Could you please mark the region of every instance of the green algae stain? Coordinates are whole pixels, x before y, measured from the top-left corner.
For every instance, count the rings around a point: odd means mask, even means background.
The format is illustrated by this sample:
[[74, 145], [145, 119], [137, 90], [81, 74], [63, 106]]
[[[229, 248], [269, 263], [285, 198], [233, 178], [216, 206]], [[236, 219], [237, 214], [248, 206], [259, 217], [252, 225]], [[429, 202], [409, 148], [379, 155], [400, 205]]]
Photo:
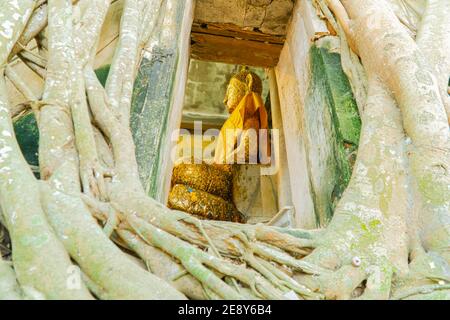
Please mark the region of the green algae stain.
[[367, 224], [362, 223], [364, 224], [361, 224], [361, 228], [363, 231], [368, 232], [369, 230], [366, 225]]
[[105, 65], [95, 70], [97, 77], [102, 85], [105, 87], [106, 83], [109, 73], [110, 69], [110, 65], [108, 64], [109, 65]]
[[380, 196], [380, 209], [386, 216], [388, 213], [389, 206], [392, 201], [392, 197], [393, 187], [391, 183], [385, 181], [385, 192], [382, 192]]
[[35, 167], [39, 166], [38, 152], [39, 140], [39, 131], [37, 125], [36, 119], [33, 113], [27, 113], [14, 121], [13, 124], [16, 137], [22, 153], [28, 164]]
[[381, 221], [377, 219], [374, 219], [367, 223], [362, 223], [360, 224], [362, 232], [370, 233], [377, 232], [379, 227], [381, 226]]
[[172, 111], [175, 87], [180, 66], [178, 64], [180, 60], [180, 37], [186, 2], [180, 1], [170, 10], [169, 18], [170, 26], [162, 32], [161, 26], [153, 31], [154, 35], [159, 35], [151, 49], [151, 54], [148, 58], [144, 57], [141, 62], [134, 87], [131, 111], [131, 128], [135, 145], [136, 158], [141, 182], [150, 197], [159, 199], [163, 190], [164, 166], [168, 160], [165, 154], [167, 144], [173, 132], [168, 132], [170, 117]]
[[[327, 49], [313, 46], [310, 51], [311, 80], [307, 98], [305, 104], [306, 124], [309, 135], [308, 153], [310, 154], [309, 167], [315, 166], [316, 169], [310, 169], [312, 177], [318, 172], [324, 176], [320, 179], [326, 183], [318, 183], [312, 178], [312, 186], [317, 224], [322, 226], [327, 224], [331, 219], [336, 205], [342, 196], [350, 180], [359, 142], [361, 127], [361, 122], [357, 105], [352, 92], [350, 84], [342, 68], [339, 54], [331, 52]], [[315, 165], [316, 160], [324, 163], [320, 165]]]
[[349, 81], [342, 68], [339, 54], [331, 52], [324, 48], [317, 48], [322, 58], [324, 66], [324, 71], [328, 80], [331, 97], [330, 97], [333, 101], [334, 110], [336, 117], [336, 125], [339, 129], [342, 138], [346, 143], [350, 143], [358, 146], [361, 128], [361, 121], [356, 102], [353, 95]]
[[145, 58], [142, 60], [134, 87], [133, 99], [131, 111], [131, 128], [136, 148], [136, 157], [139, 169], [140, 178], [148, 193], [152, 197], [156, 197], [158, 190], [161, 186], [158, 185], [158, 177], [160, 173], [160, 158], [165, 136], [169, 134], [166, 129], [171, 106], [174, 77], [176, 73], [178, 55], [176, 51], [171, 49], [166, 49], [158, 48], [153, 50], [153, 55], [150, 60]]
[[437, 206], [445, 205], [444, 204], [449, 201], [447, 197], [448, 193], [448, 188], [439, 183], [436, 183], [436, 178], [432, 173], [427, 173], [418, 179], [418, 184], [420, 192], [424, 195], [427, 200], [429, 204]]
[[381, 221], [376, 219], [377, 220], [371, 220], [373, 221], [369, 222], [369, 225], [371, 229], [376, 229], [381, 226]]

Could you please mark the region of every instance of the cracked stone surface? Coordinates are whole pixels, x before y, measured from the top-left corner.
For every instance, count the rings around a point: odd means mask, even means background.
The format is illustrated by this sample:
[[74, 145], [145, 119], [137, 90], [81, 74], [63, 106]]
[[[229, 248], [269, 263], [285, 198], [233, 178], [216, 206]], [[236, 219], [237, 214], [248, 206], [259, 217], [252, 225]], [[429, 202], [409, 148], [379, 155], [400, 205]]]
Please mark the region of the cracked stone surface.
[[285, 35], [287, 26], [293, 10], [295, 0], [197, 0], [195, 15], [195, 20], [200, 22], [211, 23], [216, 23], [233, 24], [243, 29], [254, 30], [258, 30], [264, 33], [274, 35]]

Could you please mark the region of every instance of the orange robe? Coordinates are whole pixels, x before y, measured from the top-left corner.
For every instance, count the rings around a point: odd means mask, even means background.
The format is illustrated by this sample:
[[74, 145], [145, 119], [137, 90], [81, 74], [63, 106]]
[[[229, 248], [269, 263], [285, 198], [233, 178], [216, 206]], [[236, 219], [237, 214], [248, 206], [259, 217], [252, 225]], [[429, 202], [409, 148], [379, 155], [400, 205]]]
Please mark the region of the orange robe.
[[[256, 132], [258, 146], [252, 150], [257, 153], [260, 153], [259, 138], [259, 130], [263, 129], [268, 130], [268, 116], [264, 104], [260, 95], [254, 92], [250, 92], [244, 96], [235, 110], [234, 110], [221, 129], [215, 151], [215, 156], [214, 161], [219, 164], [230, 163], [235, 163], [236, 157], [235, 153], [238, 147], [237, 143], [245, 143], [246, 141], [242, 140], [242, 137], [248, 129], [254, 129]], [[267, 147], [266, 156], [270, 158], [270, 140], [267, 135]], [[259, 163], [261, 159], [258, 154], [254, 155]]]

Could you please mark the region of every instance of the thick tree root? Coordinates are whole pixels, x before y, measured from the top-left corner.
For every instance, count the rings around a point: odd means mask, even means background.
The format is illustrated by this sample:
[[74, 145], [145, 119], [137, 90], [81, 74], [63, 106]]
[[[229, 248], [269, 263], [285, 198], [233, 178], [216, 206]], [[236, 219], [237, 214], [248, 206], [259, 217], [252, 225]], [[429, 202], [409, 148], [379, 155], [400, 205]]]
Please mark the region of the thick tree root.
[[111, 299], [184, 299], [183, 295], [165, 282], [142, 269], [134, 263], [116, 246], [111, 242], [92, 216], [80, 197], [69, 196], [59, 191], [53, 190], [44, 183], [41, 183], [41, 195], [49, 221], [67, 250], [76, 261], [86, 275], [90, 279], [100, 287], [104, 293], [103, 295]]
[[[236, 238], [230, 251], [221, 250], [221, 254], [233, 260], [218, 258], [212, 254], [212, 246], [203, 240], [200, 232], [197, 237], [200, 248], [192, 246], [192, 242], [171, 235], [165, 230], [135, 216], [124, 216], [118, 232], [124, 238], [133, 238], [134, 245], [129, 245], [143, 257], [142, 250], [147, 250], [146, 260], [150, 259], [155, 255], [155, 251], [148, 253], [148, 244], [159, 249], [178, 261], [176, 273], [189, 278], [189, 284], [204, 285], [216, 295], [223, 298], [265, 298], [275, 299], [286, 298], [282, 294], [291, 291], [297, 293], [300, 298], [309, 299], [325, 298], [330, 299], [389, 299], [391, 295], [391, 288], [398, 280], [398, 271], [383, 252], [387, 248], [373, 230], [360, 229], [359, 233], [348, 226], [359, 224], [343, 218], [340, 226], [336, 223], [326, 232], [321, 232], [321, 239], [314, 239], [316, 249], [299, 260], [292, 251], [297, 252], [305, 244], [303, 239], [289, 238], [289, 241], [278, 242], [278, 248], [258, 240], [251, 241], [247, 238], [239, 238], [249, 230], [254, 230], [254, 236], [259, 228], [265, 231], [259, 231], [259, 240], [270, 231], [279, 236], [283, 235], [268, 227], [227, 224], [224, 229]], [[251, 289], [251, 295], [244, 295], [222, 279], [226, 276], [236, 279], [240, 288]], [[350, 238], [337, 241], [341, 229], [353, 233]], [[225, 246], [212, 237], [213, 247], [223, 248]], [[441, 291], [446, 287], [439, 286], [428, 286], [428, 290], [435, 289]], [[296, 231], [307, 237], [314, 237], [308, 232]], [[245, 263], [246, 267], [234, 264], [236, 260]], [[190, 219], [186, 219], [186, 231], [194, 231], [188, 228]], [[203, 221], [205, 231], [209, 228], [208, 221]], [[435, 276], [436, 279], [444, 279], [444, 276]], [[138, 241], [142, 249], [136, 249]], [[209, 249], [208, 253], [199, 248]], [[239, 255], [235, 252], [238, 247], [240, 251]], [[149, 219], [154, 223], [158, 219]], [[286, 247], [282, 251], [279, 247]], [[412, 279], [419, 279], [416, 275]], [[172, 212], [167, 212], [168, 217]]]
[[[298, 235], [302, 234], [306, 239], [300, 239], [288, 234], [279, 233], [275, 228], [259, 225], [255, 226], [230, 223], [217, 224], [216, 222], [200, 221], [184, 213], [170, 210], [143, 196], [133, 195], [134, 201], [128, 201], [125, 207], [114, 202], [114, 208], [118, 210], [116, 216], [121, 219], [117, 232], [133, 250], [146, 261], [151, 261], [150, 255], [155, 254], [154, 246], [179, 261], [178, 272], [187, 271], [204, 286], [213, 285], [209, 289], [219, 296], [237, 298], [236, 292], [229, 290], [232, 288], [240, 291], [235, 282], [231, 281], [231, 285], [219, 279], [216, 274], [221, 274], [224, 279], [233, 278], [253, 293], [245, 298], [255, 297], [275, 299], [283, 298], [286, 292], [293, 291], [307, 299], [322, 297], [292, 279], [286, 272], [290, 269], [312, 274], [319, 273], [322, 269], [297, 259], [308, 254], [314, 246], [312, 232], [295, 231]], [[101, 203], [85, 196], [86, 202], [100, 219], [107, 221], [111, 207], [105, 203]], [[250, 269], [245, 268], [241, 263], [246, 263]], [[168, 274], [162, 274], [162, 278], [168, 278]], [[213, 273], [204, 267], [212, 268]], [[214, 278], [214, 282], [205, 280]], [[162, 211], [154, 209], [163, 208]], [[230, 262], [230, 258], [236, 262]]]
[[2, 260], [0, 255], [0, 300], [21, 300], [22, 296], [18, 282], [17, 284], [16, 276], [11, 264], [7, 262]]
[[136, 253], [145, 263], [149, 271], [172, 284], [176, 288], [190, 299], [199, 300], [209, 299], [204, 292], [203, 285], [194, 277], [188, 273], [184, 267], [173, 259], [166, 253], [150, 245], [143, 240], [139, 236], [132, 232], [124, 229], [120, 229], [116, 231], [128, 248]]

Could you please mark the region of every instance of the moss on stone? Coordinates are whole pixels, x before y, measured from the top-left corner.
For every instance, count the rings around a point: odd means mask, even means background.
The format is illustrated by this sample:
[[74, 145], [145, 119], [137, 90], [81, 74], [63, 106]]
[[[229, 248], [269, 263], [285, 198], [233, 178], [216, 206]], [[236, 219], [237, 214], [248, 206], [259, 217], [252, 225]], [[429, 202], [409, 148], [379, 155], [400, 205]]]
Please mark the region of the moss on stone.
[[[172, 111], [176, 78], [179, 68], [178, 64], [180, 59], [180, 37], [185, 6], [185, 2], [180, 2], [172, 9], [174, 10], [169, 33], [159, 39], [151, 49], [151, 54], [143, 58], [140, 64], [134, 88], [131, 110], [131, 128], [135, 145], [136, 159], [142, 184], [150, 197], [159, 199], [163, 188], [164, 162], [169, 161], [162, 154], [162, 149], [166, 148], [166, 144], [173, 132], [168, 132], [169, 120]], [[154, 33], [163, 32], [155, 28]]]
[[335, 124], [339, 128], [339, 132], [344, 142], [355, 145], [359, 145], [359, 140], [361, 128], [361, 122], [356, 102], [353, 95], [349, 81], [342, 68], [341, 62], [339, 54], [331, 52], [324, 48], [318, 48], [321, 57], [324, 65], [324, 71], [328, 80], [329, 87], [332, 97], [334, 109], [336, 116], [336, 120]]
[[[361, 122], [356, 103], [348, 80], [341, 66], [340, 55], [325, 48], [313, 46], [310, 51], [311, 79], [305, 109], [307, 130], [309, 135], [308, 151], [309, 155], [309, 167], [315, 166], [320, 169], [311, 171], [311, 177], [318, 172], [324, 175], [320, 180], [325, 182], [314, 181], [315, 177], [311, 178], [317, 221], [319, 225], [324, 225], [331, 219], [335, 206], [345, 190], [350, 180], [356, 152], [358, 147], [361, 128]], [[312, 162], [316, 161], [323, 162], [318, 166]]]
[[178, 56], [176, 49], [171, 49], [155, 48], [151, 59], [143, 58], [138, 73], [134, 88], [133, 99], [131, 111], [131, 128], [136, 148], [136, 157], [139, 168], [139, 172], [142, 183], [151, 197], [156, 197], [159, 187], [157, 178], [160, 173], [160, 152], [164, 138], [167, 133], [167, 123], [171, 107], [174, 78], [176, 71]]
[[39, 131], [37, 125], [36, 119], [33, 112], [31, 112], [15, 120], [13, 124], [17, 140], [19, 144], [21, 150], [26, 160], [31, 166], [38, 167], [39, 165], [38, 153], [39, 143]]

